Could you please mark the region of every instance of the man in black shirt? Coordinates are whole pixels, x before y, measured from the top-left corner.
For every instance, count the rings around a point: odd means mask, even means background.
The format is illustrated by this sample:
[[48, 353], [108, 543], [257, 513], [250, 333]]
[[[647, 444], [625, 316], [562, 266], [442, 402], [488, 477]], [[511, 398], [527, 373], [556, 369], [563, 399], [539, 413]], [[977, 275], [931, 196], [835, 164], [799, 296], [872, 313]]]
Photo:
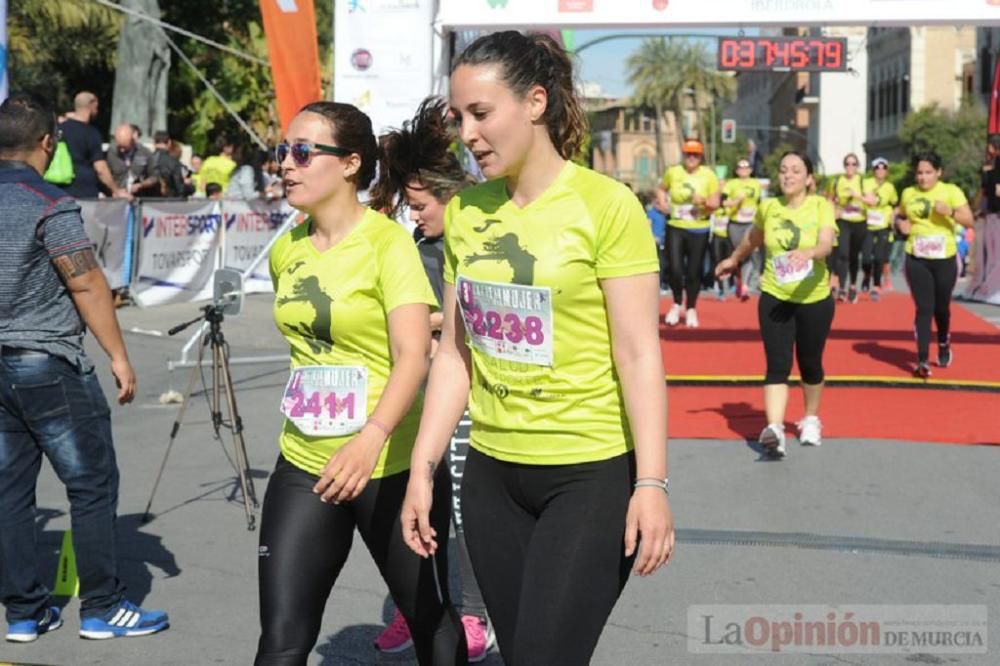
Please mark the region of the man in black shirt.
[[984, 167], [981, 179], [981, 187], [982, 201], [978, 211], [986, 213], [1000, 213], [1000, 135], [993, 134], [988, 137], [987, 152], [987, 163]]
[[66, 114], [66, 120], [59, 126], [72, 158], [74, 170], [74, 181], [61, 189], [74, 198], [97, 198], [100, 192], [99, 184], [103, 184], [112, 195], [118, 197], [128, 197], [128, 192], [116, 186], [112, 178], [102, 147], [102, 141], [99, 132], [90, 124], [98, 112], [98, 98], [92, 93], [84, 91], [77, 94], [74, 100], [74, 111]]

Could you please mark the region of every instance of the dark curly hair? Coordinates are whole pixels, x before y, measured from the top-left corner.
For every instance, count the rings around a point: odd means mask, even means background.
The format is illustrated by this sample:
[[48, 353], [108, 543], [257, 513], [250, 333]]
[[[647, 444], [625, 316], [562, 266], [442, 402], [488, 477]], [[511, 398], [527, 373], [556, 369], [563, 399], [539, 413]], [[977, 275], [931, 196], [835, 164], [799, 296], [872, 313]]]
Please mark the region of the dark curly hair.
[[298, 113], [310, 112], [324, 117], [331, 127], [334, 144], [358, 154], [361, 160], [361, 165], [355, 177], [358, 190], [367, 190], [375, 176], [378, 150], [370, 118], [363, 112], [353, 105], [328, 101], [318, 101], [305, 105]]
[[371, 191], [371, 207], [393, 216], [399, 212], [404, 202], [405, 188], [415, 180], [439, 201], [445, 203], [460, 190], [474, 181], [465, 173], [451, 147], [456, 138], [453, 126], [447, 122], [447, 103], [439, 97], [428, 97], [422, 103], [412, 119], [404, 123], [402, 128], [390, 131], [379, 138], [380, 155], [379, 160], [380, 177]]

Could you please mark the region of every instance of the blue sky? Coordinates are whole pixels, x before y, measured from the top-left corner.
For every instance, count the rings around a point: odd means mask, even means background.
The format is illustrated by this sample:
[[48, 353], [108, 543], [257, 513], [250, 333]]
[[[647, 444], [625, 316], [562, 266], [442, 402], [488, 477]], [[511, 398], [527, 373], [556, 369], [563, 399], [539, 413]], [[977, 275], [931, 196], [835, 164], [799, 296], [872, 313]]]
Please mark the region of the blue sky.
[[[605, 94], [616, 97], [625, 96], [630, 93], [626, 80], [625, 63], [628, 57], [641, 43], [641, 37], [610, 40], [585, 49], [579, 56], [580, 69], [579, 77], [582, 82], [593, 82], [599, 84]], [[621, 34], [640, 35], [644, 34], [667, 35], [679, 33], [705, 35], [714, 52], [714, 45], [711, 38], [717, 35], [735, 35], [738, 30], [714, 29], [654, 29], [576, 30], [576, 44], [577, 48], [595, 39], [610, 35]], [[746, 34], [756, 34], [757, 30], [747, 30]]]

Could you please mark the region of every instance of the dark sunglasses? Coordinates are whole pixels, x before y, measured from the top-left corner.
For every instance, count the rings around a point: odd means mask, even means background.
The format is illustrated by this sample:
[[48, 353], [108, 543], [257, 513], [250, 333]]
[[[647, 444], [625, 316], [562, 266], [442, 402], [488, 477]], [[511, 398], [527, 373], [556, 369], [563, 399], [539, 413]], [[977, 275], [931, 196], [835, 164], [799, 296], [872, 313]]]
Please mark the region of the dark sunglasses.
[[319, 154], [328, 154], [342, 157], [346, 157], [356, 152], [345, 148], [323, 144], [303, 142], [296, 142], [291, 144], [283, 143], [276, 145], [274, 153], [279, 166], [283, 163], [286, 157], [290, 154], [294, 163], [298, 166], [307, 166], [310, 162], [314, 153]]
[[854, 161], [849, 161], [844, 163], [844, 166], [858, 166], [859, 164], [858, 162]]
[[888, 168], [887, 165], [883, 164], [879, 164], [874, 166], [874, 169], [886, 169]]

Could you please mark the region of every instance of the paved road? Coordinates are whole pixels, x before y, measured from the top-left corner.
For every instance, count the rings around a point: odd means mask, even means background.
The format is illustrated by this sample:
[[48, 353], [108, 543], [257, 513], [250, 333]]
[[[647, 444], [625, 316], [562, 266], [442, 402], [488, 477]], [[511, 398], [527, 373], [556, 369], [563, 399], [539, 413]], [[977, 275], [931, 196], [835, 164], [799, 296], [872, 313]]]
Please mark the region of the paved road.
[[[671, 566], [651, 578], [631, 580], [601, 639], [593, 663], [602, 665], [691, 664], [1000, 664], [1000, 532], [1000, 449], [872, 440], [830, 440], [820, 449], [792, 448], [784, 463], [765, 462], [742, 441], [672, 441], [671, 446], [672, 500], [681, 541]], [[202, 393], [194, 396], [155, 502], [156, 520], [144, 525], [140, 519], [177, 410], [157, 400], [168, 389], [184, 390], [189, 370], [166, 371], [166, 361], [177, 354], [183, 340], [130, 332], [127, 340], [140, 377], [137, 403], [113, 411], [122, 480], [120, 511], [121, 570], [133, 600], [171, 612], [172, 629], [154, 637], [88, 643], [77, 638], [78, 601], [72, 600], [66, 610], [67, 626], [29, 646], [0, 644], [0, 661], [53, 665], [200, 664], [251, 664], [257, 636], [256, 533], [247, 532], [231, 469], [212, 434]], [[985, 655], [973, 655], [837, 655], [822, 652], [780, 657], [766, 652], [736, 656], [691, 654], [687, 640], [703, 638], [700, 622], [688, 630], [688, 608], [701, 604], [965, 604], [984, 605], [993, 621]], [[378, 656], [369, 645], [389, 613], [386, 590], [358, 539], [354, 551], [328, 604], [319, 643], [309, 663], [328, 665], [412, 663], [412, 653], [393, 657]], [[261, 498], [277, 453], [278, 401], [287, 373], [283, 364], [233, 365], [253, 476]], [[225, 321], [224, 328], [235, 358], [282, 353], [283, 343], [270, 321], [270, 298], [250, 297], [246, 315]], [[62, 534], [69, 523], [61, 487], [46, 466], [38, 491], [44, 567], [53, 572]], [[198, 313], [193, 305], [149, 309], [127, 308], [119, 311], [124, 328], [159, 332]], [[107, 388], [111, 385], [105, 362], [98, 362]], [[494, 653], [486, 664], [503, 663]]]

